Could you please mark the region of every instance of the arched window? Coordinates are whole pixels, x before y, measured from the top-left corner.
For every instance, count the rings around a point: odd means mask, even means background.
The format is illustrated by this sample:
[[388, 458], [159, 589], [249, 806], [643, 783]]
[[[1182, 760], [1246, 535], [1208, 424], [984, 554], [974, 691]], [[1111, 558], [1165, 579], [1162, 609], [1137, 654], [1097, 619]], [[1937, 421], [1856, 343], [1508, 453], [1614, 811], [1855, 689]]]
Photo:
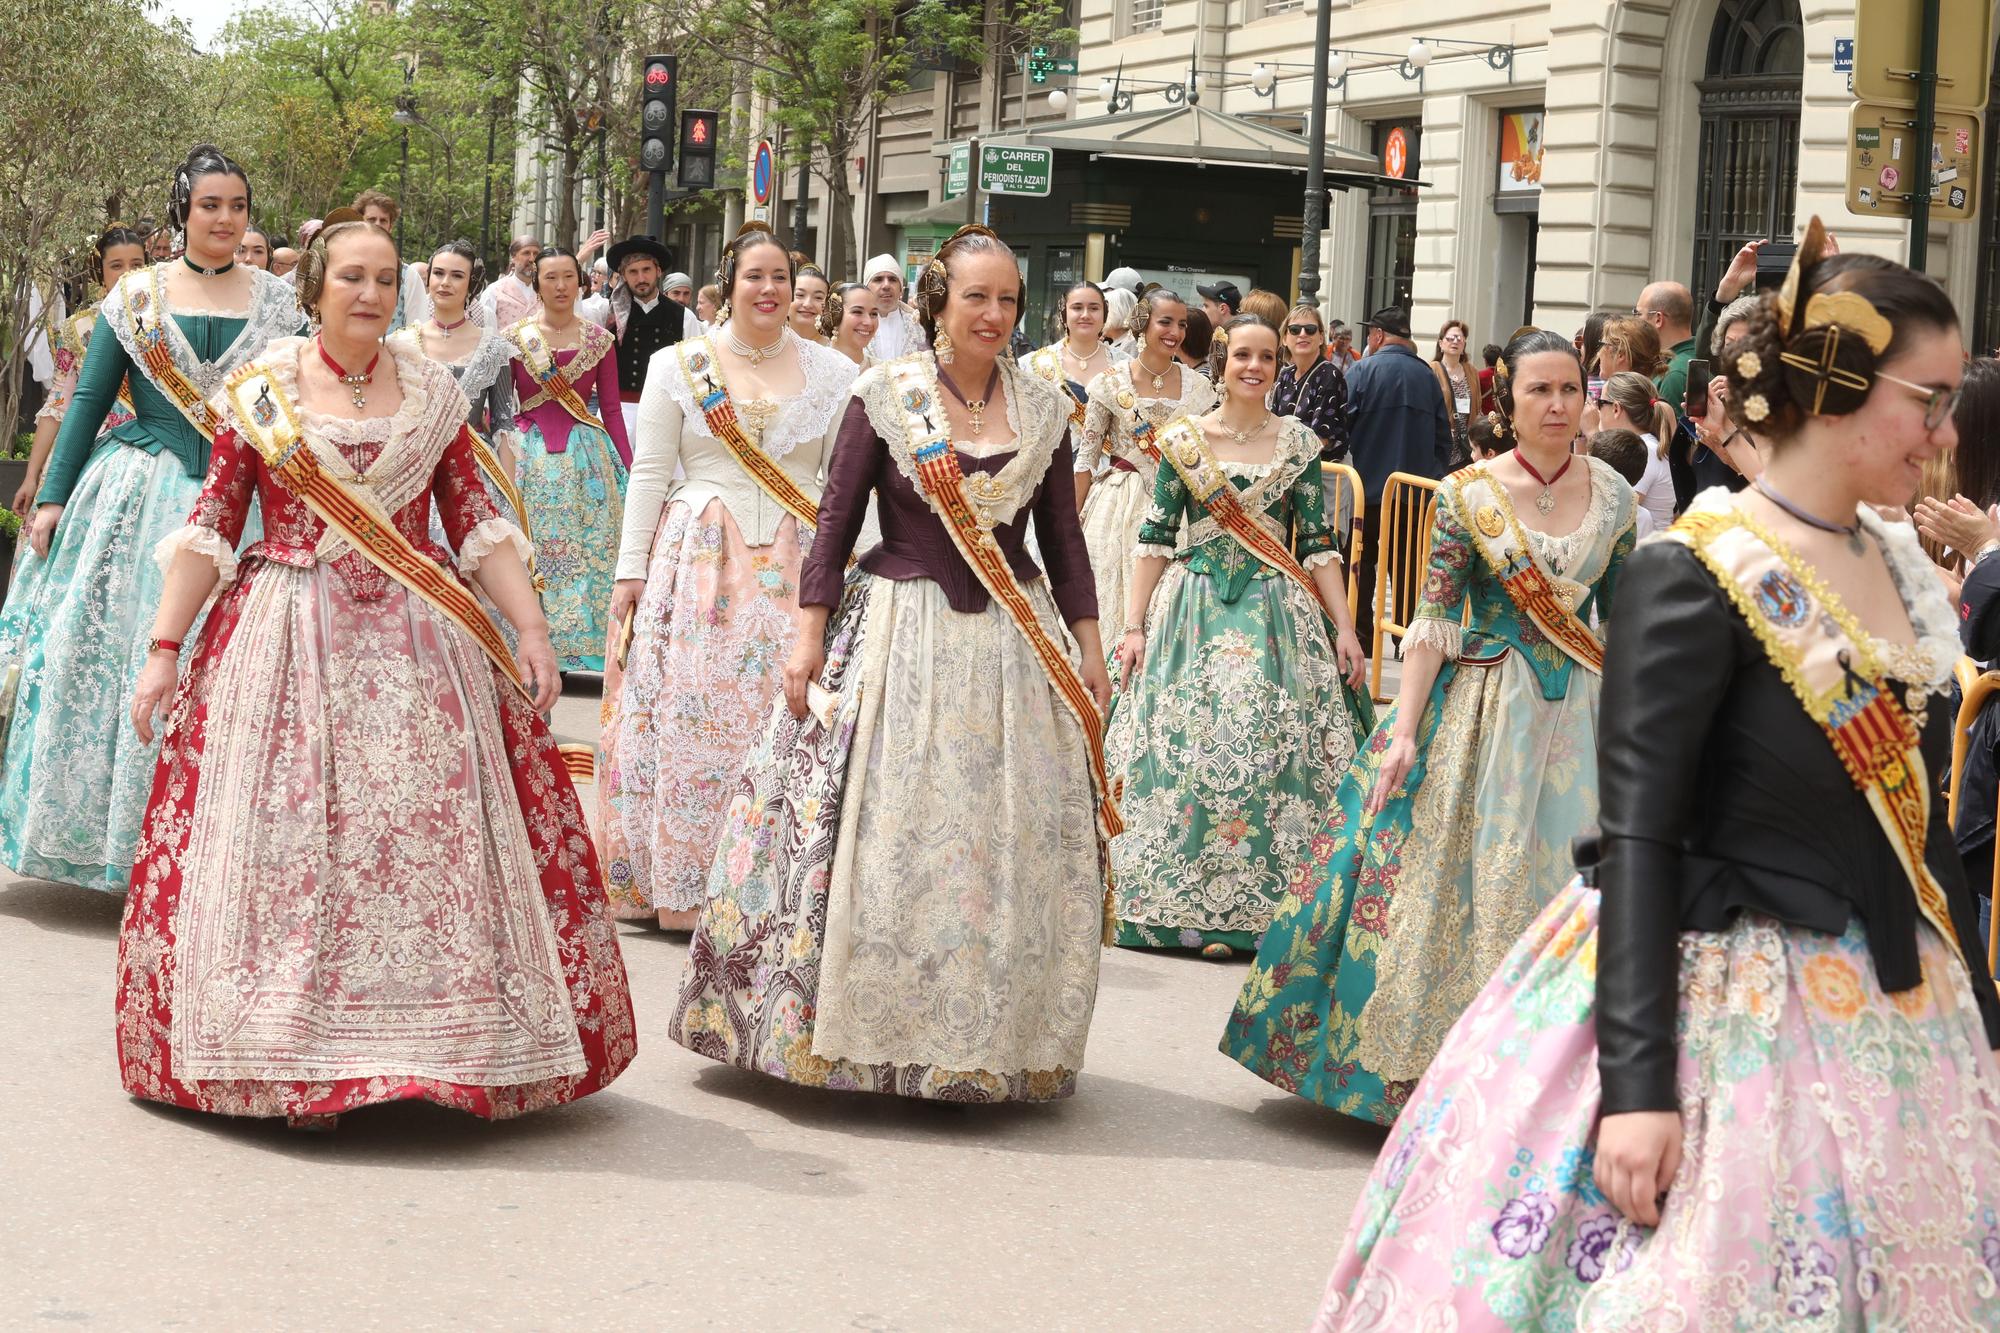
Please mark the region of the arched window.
[[1723, 0], [1712, 26], [1704, 78], [1700, 82], [1700, 138], [1692, 285], [1698, 303], [1711, 293], [1734, 252], [1750, 239], [1789, 238], [1793, 227], [1797, 182], [1804, 39], [1798, 0]]
[[[1972, 350], [1979, 355], [1991, 355], [2000, 344], [2000, 172], [1985, 166], [1984, 197], [1980, 200], [1978, 268], [1975, 312], [1965, 322], [1973, 339]], [[2000, 148], [2000, 61], [1996, 61], [1986, 120], [1987, 138], [1985, 162], [1991, 165], [1996, 148]]]

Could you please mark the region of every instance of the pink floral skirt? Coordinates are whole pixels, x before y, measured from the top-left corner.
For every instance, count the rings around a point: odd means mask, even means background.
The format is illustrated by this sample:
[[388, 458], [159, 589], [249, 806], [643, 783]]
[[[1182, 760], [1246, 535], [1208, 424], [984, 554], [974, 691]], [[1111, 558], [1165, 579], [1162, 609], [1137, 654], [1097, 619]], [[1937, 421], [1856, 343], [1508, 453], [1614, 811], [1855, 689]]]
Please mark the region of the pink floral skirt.
[[1472, 1330], [1851, 1329], [2000, 1329], [2000, 1063], [1986, 1043], [1965, 969], [1944, 939], [1920, 925], [1923, 984], [1910, 992], [1884, 993], [1877, 984], [1861, 925], [1831, 937], [1747, 914], [1725, 931], [1680, 936], [1679, 1088], [1685, 1153], [1656, 1230], [1627, 1224], [1593, 1184], [1594, 1140], [1601, 1098], [1593, 1025], [1599, 892], [1575, 883], [1548, 906], [1453, 1030], [1390, 1135], [1359, 1203], [1315, 1325], [1316, 1330]]
[[698, 516], [682, 501], [670, 503], [660, 521], [625, 669], [607, 661], [598, 793], [598, 829], [612, 903], [623, 916], [656, 912], [700, 907], [726, 812], [745, 758], [781, 687], [781, 669], [794, 643], [799, 573], [810, 539], [789, 516], [781, 521], [771, 546], [750, 547], [722, 499], [711, 499]]

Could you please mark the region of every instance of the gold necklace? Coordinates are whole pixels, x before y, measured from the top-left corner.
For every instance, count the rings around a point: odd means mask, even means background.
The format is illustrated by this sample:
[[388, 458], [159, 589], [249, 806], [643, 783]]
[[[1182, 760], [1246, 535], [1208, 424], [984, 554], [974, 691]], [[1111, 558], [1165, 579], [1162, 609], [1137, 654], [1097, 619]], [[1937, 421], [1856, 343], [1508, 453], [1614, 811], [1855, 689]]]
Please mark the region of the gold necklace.
[[1152, 389], [1158, 391], [1163, 390], [1166, 373], [1175, 366], [1171, 356], [1167, 367], [1157, 372], [1153, 371], [1151, 366], [1143, 361], [1143, 355], [1134, 357], [1134, 362], [1150, 376]]
[[791, 331], [788, 326], [781, 329], [777, 338], [770, 344], [761, 348], [754, 348], [745, 343], [736, 333], [732, 323], [729, 335], [730, 348], [744, 358], [754, 367], [774, 358], [782, 352], [787, 338]]
[[967, 412], [972, 434], [976, 436], [982, 433], [984, 424], [983, 415], [988, 405], [988, 399], [981, 398], [974, 400], [964, 400], [963, 404]]
[[1218, 414], [1217, 422], [1236, 445], [1243, 446], [1254, 436], [1260, 434], [1271, 417], [1267, 410], [1253, 426], [1241, 431], [1234, 429]]

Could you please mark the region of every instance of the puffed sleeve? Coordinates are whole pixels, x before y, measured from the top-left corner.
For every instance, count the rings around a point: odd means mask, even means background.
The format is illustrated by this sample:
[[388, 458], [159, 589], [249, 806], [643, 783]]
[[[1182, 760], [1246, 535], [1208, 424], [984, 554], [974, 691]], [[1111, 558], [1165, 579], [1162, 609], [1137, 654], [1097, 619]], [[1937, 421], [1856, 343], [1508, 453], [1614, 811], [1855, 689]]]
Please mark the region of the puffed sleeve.
[[658, 362], [673, 353], [670, 349], [656, 354], [649, 368], [637, 415], [635, 448], [627, 481], [616, 575], [617, 579], [645, 579], [660, 513], [672, 488], [681, 448], [685, 414], [667, 385], [674, 369]]
[[63, 423], [51, 452], [37, 499], [37, 504], [66, 504], [127, 373], [134, 369], [129, 356], [100, 312]]
[[1105, 443], [1114, 429], [1114, 416], [1111, 406], [1113, 392], [1111, 372], [1104, 372], [1093, 379], [1086, 388], [1088, 398], [1081, 438], [1075, 445], [1074, 471], [1094, 474], [1103, 460]]
[[1634, 553], [1623, 569], [1628, 605], [1609, 636], [1601, 697], [1598, 751], [1601, 815], [1600, 917], [1596, 1022], [1604, 1113], [1674, 1109], [1676, 1105], [1679, 901], [1684, 843], [1698, 799], [1699, 767], [1715, 714], [1735, 671], [1732, 611], [1695, 554], [1676, 541], [1661, 541]]
[[528, 540], [512, 520], [501, 515], [480, 476], [468, 428], [463, 427], [442, 454], [433, 476], [432, 491], [447, 539], [458, 555], [459, 570], [470, 575], [496, 548], [511, 544], [525, 564], [531, 555]]
[[819, 519], [812, 547], [803, 564], [800, 580], [799, 605], [835, 608], [841, 597], [846, 567], [867, 515], [869, 498], [874, 491], [882, 468], [887, 465], [887, 446], [877, 434], [859, 397], [851, 400], [841, 421], [819, 507]]
[[1341, 558], [1335, 536], [1326, 523], [1324, 515], [1324, 485], [1319, 464], [1315, 461], [1308, 463], [1291, 485], [1289, 495], [1295, 523], [1295, 553], [1301, 564], [1308, 570]]
[[1404, 650], [1420, 645], [1436, 648], [1449, 660], [1456, 658], [1461, 648], [1463, 613], [1474, 565], [1478, 558], [1470, 535], [1458, 518], [1457, 487], [1448, 481], [1439, 488], [1431, 537], [1431, 551], [1421, 595], [1404, 642]]
[[1157, 470], [1153, 497], [1141, 521], [1137, 536], [1136, 555], [1171, 559], [1175, 553], [1181, 521], [1191, 502], [1191, 494], [1177, 471], [1170, 463], [1162, 461]]
[[629, 470], [633, 460], [633, 448], [626, 431], [621, 404], [621, 395], [616, 362], [616, 348], [614, 342], [600, 359], [595, 370], [598, 387], [599, 416], [604, 422], [622, 466]]
[[254, 493], [260, 462], [257, 452], [231, 428], [223, 428], [215, 437], [204, 484], [186, 525], [163, 538], [155, 550], [155, 559], [163, 570], [170, 566], [177, 555], [186, 550], [210, 559], [215, 565], [223, 588], [234, 582], [237, 571], [237, 548], [246, 525]]
[[44, 402], [34, 415], [37, 421], [47, 417], [60, 424], [64, 419], [69, 401], [76, 389], [83, 360], [68, 346], [59, 346], [52, 352], [54, 376], [48, 387]]
[[1070, 441], [1067, 432], [1057, 447], [1036, 498], [1034, 519], [1037, 541], [1057, 608], [1066, 623], [1097, 619], [1099, 612], [1093, 575], [1072, 488], [1065, 479], [1073, 472]]

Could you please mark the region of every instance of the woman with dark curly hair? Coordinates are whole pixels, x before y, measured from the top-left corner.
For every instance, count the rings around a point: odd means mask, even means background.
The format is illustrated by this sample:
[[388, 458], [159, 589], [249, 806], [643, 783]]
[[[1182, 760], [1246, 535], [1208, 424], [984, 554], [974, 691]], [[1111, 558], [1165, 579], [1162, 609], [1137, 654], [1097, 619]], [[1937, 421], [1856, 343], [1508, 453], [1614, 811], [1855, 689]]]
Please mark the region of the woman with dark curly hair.
[[1299, 877], [1274, 914], [1222, 1041], [1223, 1051], [1275, 1085], [1349, 1115], [1387, 1125], [1396, 1118], [1444, 1034], [1564, 879], [1571, 841], [1597, 818], [1595, 747], [1603, 627], [1625, 603], [1619, 573], [1633, 545], [1636, 502], [1631, 487], [1604, 461], [1570, 453], [1584, 406], [1584, 372], [1571, 341], [1551, 331], [1529, 331], [1509, 341], [1496, 391], [1514, 451], [1455, 472], [1438, 486], [1426, 581], [1404, 648], [1402, 692], [1346, 772]]
[[2000, 1007], [1935, 782], [1952, 749], [1948, 691], [1959, 646], [1952, 608], [1911, 530], [1876, 513], [1907, 498], [1925, 459], [1952, 447], [1964, 351], [1951, 302], [1931, 279], [1874, 255], [1830, 255], [1814, 218], [1783, 289], [1766, 295], [1723, 361], [1733, 413], [1771, 446], [1768, 467], [1744, 492], [1706, 491], [1668, 533], [1628, 559], [1605, 663], [1599, 753], [1603, 833], [1578, 847], [1583, 874], [1553, 898], [1454, 1029], [1391, 1133], [1357, 1208], [1317, 1321], [1320, 1329], [1378, 1329], [1386, 1309], [1414, 1328], [2000, 1328]]
[[[1105, 891], [1105, 840], [1121, 828], [1104, 776], [1101, 714], [1110, 693], [1090, 571], [1074, 502], [1064, 394], [1004, 356], [1025, 293], [1013, 252], [986, 227], [957, 231], [923, 270], [914, 292], [930, 349], [878, 365], [861, 376], [843, 422], [799, 590], [802, 623], [784, 674], [784, 700], [755, 741], [727, 816], [669, 1035], [701, 1055], [800, 1084], [954, 1101], [1045, 1101], [1073, 1093], [1095, 1000]], [[871, 494], [878, 500], [883, 543], [847, 569]], [[1031, 518], [1048, 571], [1038, 568], [1023, 546]]]
[[[168, 224], [187, 238], [183, 257], [125, 273], [99, 306], [87, 356], [45, 469], [27, 545], [43, 566], [30, 620], [0, 659], [0, 693], [14, 696], [0, 772], [0, 861], [21, 875], [123, 893], [127, 888], [157, 750], [120, 725], [147, 649], [147, 628], [163, 587], [153, 551], [186, 517], [200, 489], [217, 423], [209, 400], [230, 373], [276, 337], [298, 332], [303, 321], [291, 286], [234, 259], [250, 216], [251, 190], [243, 169], [211, 145], [194, 148], [172, 178]], [[122, 395], [130, 395], [133, 417], [105, 432], [101, 427]]]

